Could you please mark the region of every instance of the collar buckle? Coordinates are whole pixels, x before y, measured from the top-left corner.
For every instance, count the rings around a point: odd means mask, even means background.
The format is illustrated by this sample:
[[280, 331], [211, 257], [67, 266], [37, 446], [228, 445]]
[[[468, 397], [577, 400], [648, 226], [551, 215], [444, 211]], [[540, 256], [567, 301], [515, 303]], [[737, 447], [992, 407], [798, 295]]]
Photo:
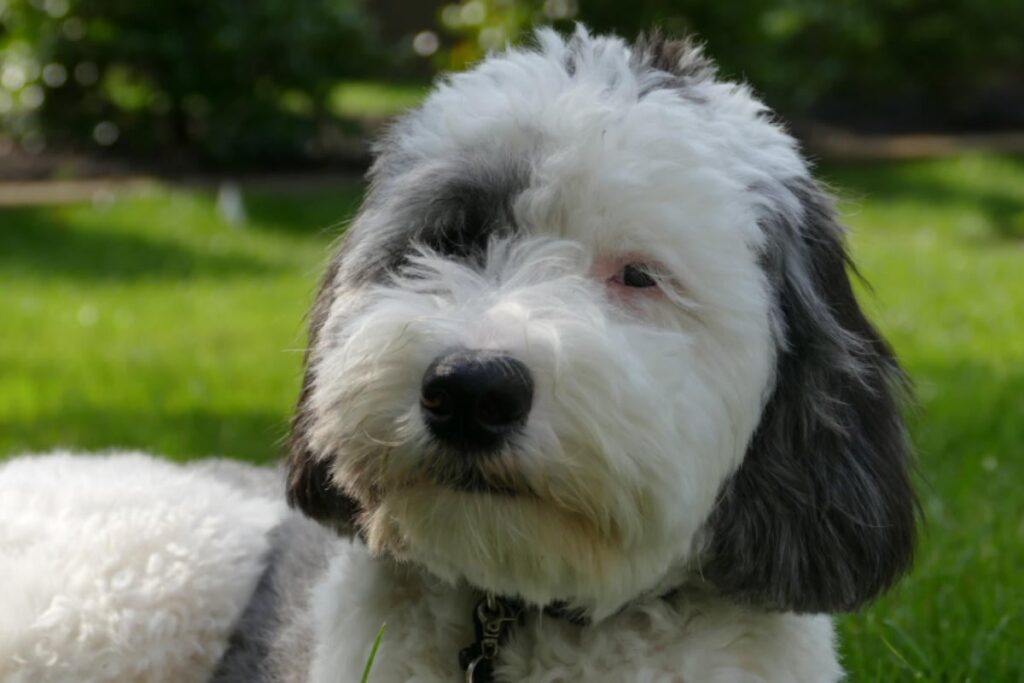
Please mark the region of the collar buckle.
[[477, 603], [473, 613], [475, 640], [473, 644], [463, 649], [459, 654], [460, 666], [466, 673], [466, 683], [489, 683], [493, 681], [493, 668], [500, 649], [507, 639], [512, 626], [518, 621], [523, 612], [523, 603], [510, 599], [497, 597], [489, 593]]

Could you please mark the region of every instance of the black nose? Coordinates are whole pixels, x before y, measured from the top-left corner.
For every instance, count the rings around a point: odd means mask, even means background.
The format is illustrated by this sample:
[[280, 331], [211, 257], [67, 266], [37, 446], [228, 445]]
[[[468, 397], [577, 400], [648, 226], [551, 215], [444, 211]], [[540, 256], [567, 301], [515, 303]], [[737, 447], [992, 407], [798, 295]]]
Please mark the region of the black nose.
[[525, 423], [531, 407], [533, 395], [533, 382], [528, 369], [522, 362], [500, 352], [478, 351], [461, 349], [443, 354], [431, 363], [424, 376], [421, 391], [421, 406], [425, 421], [430, 431], [437, 439], [466, 450], [488, 450], [499, 446], [507, 436]]

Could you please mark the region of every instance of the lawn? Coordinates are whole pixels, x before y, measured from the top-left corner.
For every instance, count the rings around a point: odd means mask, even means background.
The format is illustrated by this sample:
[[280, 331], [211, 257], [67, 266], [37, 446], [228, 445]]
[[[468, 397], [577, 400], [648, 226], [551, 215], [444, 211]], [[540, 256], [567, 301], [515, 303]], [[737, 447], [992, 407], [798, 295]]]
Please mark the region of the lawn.
[[[160, 188], [140, 197], [67, 206], [0, 210], [0, 455], [63, 446], [93, 449], [118, 446], [156, 450], [178, 460], [221, 454], [260, 463], [275, 459], [299, 382], [305, 308], [332, 242], [357, 203], [361, 188], [353, 182], [329, 191], [245, 194], [248, 223], [235, 228], [220, 220], [213, 197], [202, 191]], [[966, 156], [939, 161], [827, 166], [821, 170], [841, 195], [856, 258], [874, 290], [862, 290], [864, 301], [890, 337], [916, 384], [917, 404], [908, 410], [920, 462], [920, 495], [926, 523], [913, 575], [872, 609], [841, 620], [844, 659], [852, 681], [1024, 682], [1024, 490], [1024, 160], [997, 156]]]

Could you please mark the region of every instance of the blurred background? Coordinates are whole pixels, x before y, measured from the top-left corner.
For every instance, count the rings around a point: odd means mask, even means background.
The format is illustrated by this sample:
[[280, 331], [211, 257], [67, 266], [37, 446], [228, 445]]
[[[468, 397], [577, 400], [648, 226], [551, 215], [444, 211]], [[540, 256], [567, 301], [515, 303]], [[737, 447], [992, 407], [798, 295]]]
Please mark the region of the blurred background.
[[920, 461], [919, 487], [926, 524], [914, 573], [893, 594], [865, 612], [841, 619], [842, 651], [852, 681], [1024, 681], [1024, 490], [1024, 46], [1024, 2], [1012, 0], [365, 0], [0, 0], [0, 459], [30, 450], [139, 448], [182, 460], [219, 454], [260, 463], [275, 460], [296, 393], [304, 341], [303, 315], [333, 242], [360, 201], [370, 139], [394, 116], [421, 100], [434, 77], [466, 66], [544, 23], [567, 31], [575, 20], [628, 37], [656, 26], [669, 33], [696, 32], [728, 77], [747, 81], [786, 120], [838, 197], [856, 261], [871, 287], [860, 287], [862, 300], [893, 342], [915, 383], [916, 401], [907, 410]]

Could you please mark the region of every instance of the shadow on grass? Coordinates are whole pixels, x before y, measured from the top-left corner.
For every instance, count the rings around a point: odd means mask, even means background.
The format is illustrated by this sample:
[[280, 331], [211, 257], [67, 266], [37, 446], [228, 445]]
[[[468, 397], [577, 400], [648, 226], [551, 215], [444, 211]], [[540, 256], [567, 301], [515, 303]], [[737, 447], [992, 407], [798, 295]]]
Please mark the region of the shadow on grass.
[[[951, 167], [938, 171], [933, 162], [849, 162], [842, 165], [823, 165], [820, 170], [830, 184], [838, 188], [840, 195], [856, 200], [863, 198], [887, 201], [911, 201], [927, 207], [959, 208], [970, 207], [982, 213], [992, 227], [993, 237], [1012, 240], [1024, 239], [1024, 190], [1013, 191], [1006, 182], [965, 181], [971, 170], [960, 171]], [[1024, 178], [1024, 157], [999, 157], [998, 166], [1005, 167], [1012, 175]], [[989, 168], [987, 164], [978, 168], [977, 172], [996, 174], [1002, 171], [996, 166]]]
[[55, 414], [24, 420], [0, 419], [0, 459], [19, 453], [46, 451], [62, 447], [77, 450], [93, 450], [126, 449], [147, 451], [181, 461], [217, 456], [255, 463], [271, 463], [279, 457], [282, 440], [288, 431], [288, 415], [268, 412], [244, 411], [215, 412], [195, 409], [183, 412], [164, 412], [159, 409], [132, 411], [89, 406], [70, 409]]
[[917, 389], [919, 407], [911, 412], [910, 424], [922, 481], [917, 486], [924, 516], [915, 563], [909, 576], [888, 595], [865, 611], [841, 618], [843, 658], [853, 681], [1021, 681], [1023, 672], [1018, 643], [1024, 642], [1024, 621], [1013, 615], [1024, 614], [1024, 580], [1018, 568], [1024, 563], [1020, 513], [1024, 495], [1019, 483], [1024, 475], [1024, 368], [952, 358], [910, 366]]
[[[1020, 451], [1024, 446], [1024, 368], [1010, 368], [994, 359], [991, 366], [975, 362], [950, 359], [948, 363], [938, 365], [930, 364], [910, 367], [917, 405], [910, 413], [911, 428], [923, 461], [954, 467], [964, 463], [976, 465], [986, 458], [994, 459], [995, 465], [1021, 466]], [[1024, 502], [1024, 491], [1017, 497]]]
[[273, 270], [273, 266], [255, 258], [234, 254], [216, 254], [193, 250], [179, 244], [136, 233], [106, 232], [93, 229], [86, 231], [67, 226], [47, 207], [31, 207], [27, 208], [4, 209], [0, 214], [0, 271], [87, 279], [91, 281], [150, 279], [182, 279], [203, 276], [225, 276], [263, 274]]
[[319, 235], [331, 238], [339, 236], [354, 216], [362, 198], [362, 187], [354, 185], [341, 185], [336, 190], [311, 193], [307, 196], [275, 193], [247, 194], [244, 199], [246, 211], [251, 223], [260, 229], [271, 230], [294, 235]]

